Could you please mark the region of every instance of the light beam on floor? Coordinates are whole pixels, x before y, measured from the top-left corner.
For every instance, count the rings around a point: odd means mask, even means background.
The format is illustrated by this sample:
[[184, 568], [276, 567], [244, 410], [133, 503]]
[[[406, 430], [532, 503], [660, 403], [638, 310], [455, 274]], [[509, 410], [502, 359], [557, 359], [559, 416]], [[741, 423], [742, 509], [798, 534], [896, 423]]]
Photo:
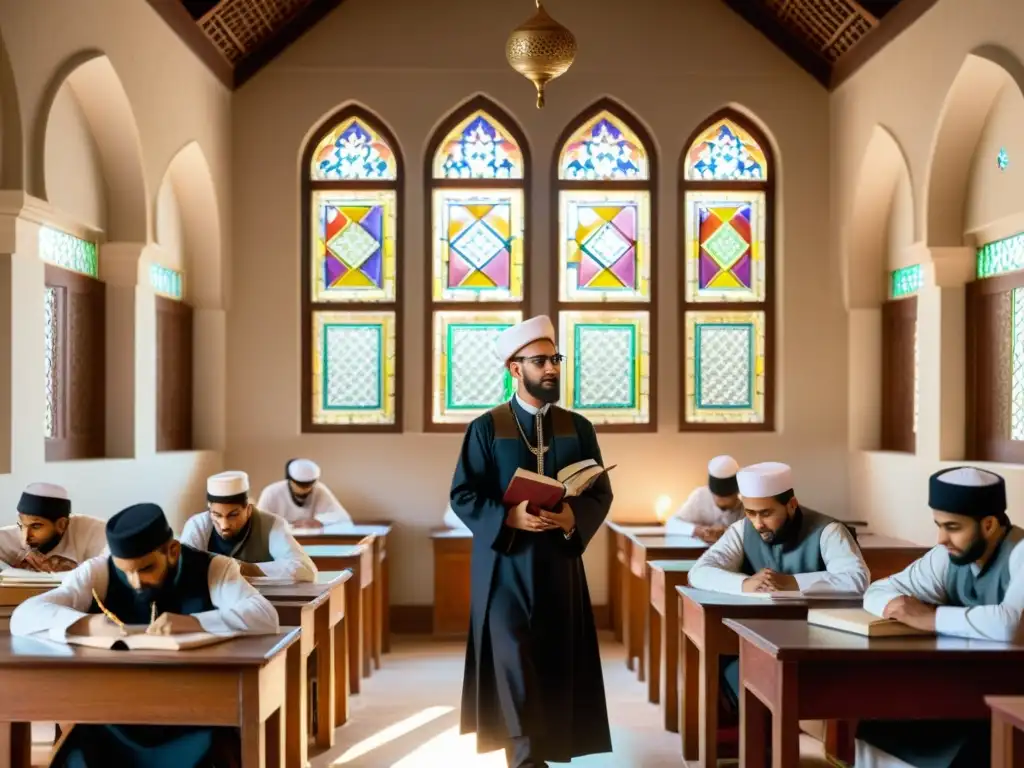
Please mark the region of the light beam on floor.
[[392, 764], [390, 768], [505, 768], [506, 764], [504, 749], [483, 754], [477, 754], [475, 734], [461, 736], [457, 726], [437, 735], [398, 761]]
[[352, 762], [374, 750], [392, 741], [396, 740], [436, 719], [454, 711], [454, 706], [432, 706], [424, 709], [398, 722], [384, 728], [346, 750], [338, 759], [333, 762], [331, 766], [341, 766]]

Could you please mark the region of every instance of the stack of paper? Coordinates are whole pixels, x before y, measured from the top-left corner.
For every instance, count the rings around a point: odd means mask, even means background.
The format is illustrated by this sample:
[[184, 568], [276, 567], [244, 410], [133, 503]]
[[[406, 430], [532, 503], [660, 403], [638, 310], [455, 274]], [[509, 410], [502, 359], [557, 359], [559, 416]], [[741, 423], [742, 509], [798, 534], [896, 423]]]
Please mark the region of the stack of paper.
[[9, 568], [0, 572], [0, 586], [59, 586], [70, 572], [40, 572], [14, 568]]
[[861, 593], [847, 592], [833, 592], [818, 590], [803, 591], [785, 591], [744, 593], [744, 595], [778, 602], [816, 600], [843, 600], [860, 601], [864, 598]]

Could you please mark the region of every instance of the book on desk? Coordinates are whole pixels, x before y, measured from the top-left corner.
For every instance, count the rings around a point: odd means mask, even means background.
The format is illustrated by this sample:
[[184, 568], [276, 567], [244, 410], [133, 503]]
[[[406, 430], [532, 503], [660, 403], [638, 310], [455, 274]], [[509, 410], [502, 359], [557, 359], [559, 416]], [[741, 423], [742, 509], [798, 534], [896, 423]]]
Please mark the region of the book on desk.
[[109, 650], [147, 650], [178, 651], [204, 647], [223, 642], [242, 635], [243, 633], [229, 633], [217, 634], [202, 632], [171, 635], [150, 635], [145, 633], [145, 626], [130, 626], [128, 635], [122, 636], [99, 636], [67, 634], [65, 640], [69, 644]]
[[893, 619], [881, 618], [861, 608], [830, 608], [826, 609], [809, 609], [807, 618], [808, 624], [869, 637], [889, 637], [931, 635], [935, 633], [925, 630], [920, 630]]
[[0, 572], [0, 586], [15, 586], [24, 587], [47, 586], [53, 587], [60, 586], [70, 571], [58, 572], [45, 572], [14, 568], [6, 568]]

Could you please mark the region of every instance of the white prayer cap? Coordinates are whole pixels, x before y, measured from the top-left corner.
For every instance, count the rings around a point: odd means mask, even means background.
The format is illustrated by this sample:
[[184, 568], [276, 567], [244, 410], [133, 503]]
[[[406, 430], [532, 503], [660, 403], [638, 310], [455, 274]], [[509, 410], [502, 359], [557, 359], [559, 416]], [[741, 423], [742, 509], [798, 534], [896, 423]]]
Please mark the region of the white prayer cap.
[[25, 489], [25, 493], [40, 497], [68, 500], [69, 496], [65, 488], [58, 485], [47, 483], [31, 483]]
[[304, 459], [300, 458], [291, 460], [286, 467], [286, 475], [288, 479], [300, 484], [310, 484], [316, 482], [320, 477], [321, 471], [319, 466], [314, 462], [308, 459]]
[[496, 344], [497, 352], [503, 363], [507, 363], [518, 351], [533, 342], [542, 339], [547, 339], [555, 343], [556, 335], [554, 327], [548, 316], [540, 315], [529, 319], [519, 324], [506, 329], [498, 337]]
[[210, 476], [207, 481], [207, 500], [213, 502], [230, 502], [243, 500], [247, 495], [250, 487], [247, 473], [240, 471], [226, 471]]
[[708, 465], [708, 473], [710, 477], [722, 479], [730, 478], [735, 476], [739, 470], [739, 464], [730, 456], [726, 455], [722, 455], [712, 458]]
[[748, 498], [766, 498], [776, 496], [793, 489], [792, 472], [788, 465], [777, 462], [765, 462], [745, 467], [739, 470], [736, 476], [740, 494]]

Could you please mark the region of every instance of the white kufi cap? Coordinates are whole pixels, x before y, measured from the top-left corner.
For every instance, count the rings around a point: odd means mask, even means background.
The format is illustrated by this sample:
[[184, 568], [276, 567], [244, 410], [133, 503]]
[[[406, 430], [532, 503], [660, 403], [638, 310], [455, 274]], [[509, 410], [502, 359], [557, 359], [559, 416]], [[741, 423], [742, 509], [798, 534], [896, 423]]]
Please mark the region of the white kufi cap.
[[735, 476], [739, 470], [739, 464], [730, 456], [726, 455], [722, 455], [712, 458], [708, 465], [708, 473], [710, 477], [722, 479], [727, 479]]
[[314, 462], [308, 459], [298, 458], [289, 462], [287, 469], [287, 477], [297, 483], [304, 484], [310, 484], [319, 480], [321, 472], [320, 467]]
[[502, 362], [506, 363], [521, 349], [533, 342], [542, 339], [547, 339], [555, 343], [556, 335], [554, 327], [548, 316], [540, 315], [529, 319], [519, 324], [502, 331], [496, 342], [497, 353]]
[[736, 476], [740, 493], [746, 498], [765, 498], [772, 497], [793, 489], [792, 471], [788, 465], [777, 462], [765, 462], [745, 467], [739, 470]]
[[235, 500], [238, 496], [245, 496], [248, 492], [250, 487], [247, 473], [240, 471], [225, 471], [209, 477], [207, 481], [207, 500], [214, 502], [227, 502]]

